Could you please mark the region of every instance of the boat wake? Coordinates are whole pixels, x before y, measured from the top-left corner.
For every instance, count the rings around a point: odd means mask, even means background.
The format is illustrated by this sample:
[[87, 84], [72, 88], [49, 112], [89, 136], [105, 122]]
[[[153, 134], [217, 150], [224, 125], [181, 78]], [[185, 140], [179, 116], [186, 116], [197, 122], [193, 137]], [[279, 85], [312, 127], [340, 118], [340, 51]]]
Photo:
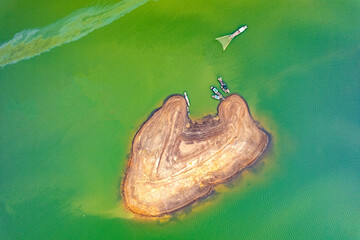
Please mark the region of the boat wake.
[[70, 42], [75, 41], [87, 35], [93, 31], [109, 24], [147, 2], [149, 0], [124, 0], [116, 4], [101, 6], [96, 6], [80, 9], [61, 19], [54, 23], [39, 29], [32, 29], [24, 30], [18, 33], [10, 40], [0, 45], [0, 67], [3, 67], [9, 64], [14, 64], [22, 60], [31, 58], [54, 48]]
[[222, 44], [224, 52], [225, 50], [232, 40], [233, 38], [239, 35], [245, 31], [248, 27], [249, 26], [245, 25], [243, 26], [238, 29], [233, 33], [230, 35], [226, 35], [222, 37], [216, 38], [216, 40], [217, 40]]
[[223, 48], [223, 50], [225, 50], [231, 41], [232, 40], [231, 35], [228, 35], [221, 37], [215, 39], [217, 40], [222, 44]]

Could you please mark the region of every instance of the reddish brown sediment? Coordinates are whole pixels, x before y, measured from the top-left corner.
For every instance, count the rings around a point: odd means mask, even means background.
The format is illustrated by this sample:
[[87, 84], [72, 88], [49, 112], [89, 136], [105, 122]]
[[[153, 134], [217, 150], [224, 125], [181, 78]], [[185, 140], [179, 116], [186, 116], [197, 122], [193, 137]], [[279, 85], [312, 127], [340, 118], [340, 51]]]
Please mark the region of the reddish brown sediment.
[[250, 114], [246, 102], [238, 95], [232, 94], [220, 103], [218, 109], [218, 115], [204, 118], [199, 122], [193, 122], [188, 118], [185, 99], [179, 95], [175, 95], [167, 99], [163, 106], [158, 110], [145, 122], [137, 133], [133, 141], [132, 150], [126, 175], [122, 185], [122, 191], [126, 205], [129, 209], [135, 213], [147, 216], [159, 216], [179, 209], [208, 194], [212, 189], [214, 185], [224, 182], [257, 159], [264, 150], [268, 142], [268, 135], [255, 123]]

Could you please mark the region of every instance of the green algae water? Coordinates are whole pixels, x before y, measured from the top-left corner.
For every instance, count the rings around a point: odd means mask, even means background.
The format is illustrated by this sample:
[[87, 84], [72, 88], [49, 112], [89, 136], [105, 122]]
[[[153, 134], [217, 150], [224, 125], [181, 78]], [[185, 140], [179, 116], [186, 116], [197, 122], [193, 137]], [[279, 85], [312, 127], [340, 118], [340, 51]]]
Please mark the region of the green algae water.
[[[360, 128], [359, 124], [360, 114], [360, 5], [359, 1], [205, 1], [182, 1], [178, 0], [140, 1], [135, 0], [92, 2], [82, 0], [69, 2], [45, 1], [3, 0], [0, 9], [0, 131], [0, 239], [307, 239], [360, 239]], [[168, 218], [148, 220], [136, 217], [122, 207], [120, 187], [134, 134], [154, 109], [159, 107], [168, 95], [187, 91], [191, 102], [191, 117], [195, 119], [208, 114], [215, 114], [218, 102], [211, 98], [210, 85], [219, 85], [215, 79], [221, 75], [232, 91], [244, 97], [254, 118], [271, 134], [271, 146], [261, 159], [230, 182], [217, 187], [212, 195]], [[249, 27], [244, 33], [234, 39], [224, 52], [216, 38], [231, 33], [246, 23]]]

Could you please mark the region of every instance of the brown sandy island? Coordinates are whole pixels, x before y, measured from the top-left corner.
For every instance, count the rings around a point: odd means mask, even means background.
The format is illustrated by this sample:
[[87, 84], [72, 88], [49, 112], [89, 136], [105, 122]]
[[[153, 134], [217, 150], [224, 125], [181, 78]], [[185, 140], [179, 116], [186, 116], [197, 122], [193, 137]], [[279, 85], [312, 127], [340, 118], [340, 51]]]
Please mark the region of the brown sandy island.
[[183, 96], [175, 95], [168, 98], [162, 107], [158, 110], [145, 122], [137, 133], [133, 141], [132, 150], [126, 175], [122, 185], [122, 191], [126, 205], [129, 209], [135, 213], [147, 216], [159, 216], [179, 209], [210, 193], [214, 185], [224, 182], [249, 165], [262, 153], [268, 142], [268, 135], [255, 123], [250, 114], [246, 102], [238, 95], [232, 94], [220, 103], [218, 109], [218, 115], [206, 117], [199, 122], [194, 122], [188, 118], [185, 100]]

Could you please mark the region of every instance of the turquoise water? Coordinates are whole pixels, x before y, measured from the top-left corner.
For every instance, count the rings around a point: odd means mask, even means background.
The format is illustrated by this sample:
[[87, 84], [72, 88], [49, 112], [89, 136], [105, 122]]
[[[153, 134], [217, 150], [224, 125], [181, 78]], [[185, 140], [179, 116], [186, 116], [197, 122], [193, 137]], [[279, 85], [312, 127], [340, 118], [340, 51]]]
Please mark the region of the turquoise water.
[[[19, 56], [16, 63], [5, 62], [5, 44], [0, 47], [0, 133], [0, 239], [283, 239], [360, 239], [360, 179], [359, 175], [360, 59], [360, 1], [286, 1], [276, 2], [254, 1], [127, 1], [130, 5], [125, 9], [115, 1], [103, 3], [82, 1], [64, 2], [4, 0], [0, 9], [0, 43], [9, 43], [15, 34], [30, 29], [39, 29], [47, 43], [40, 46], [35, 37], [26, 39], [21, 48], [7, 48], [8, 53]], [[166, 219], [144, 220], [130, 214], [123, 208], [119, 189], [134, 134], [153, 109], [157, 108], [168, 95], [187, 91], [191, 101], [191, 111], [193, 119], [216, 112], [217, 102], [211, 99], [209, 86], [216, 83], [216, 76], [222, 76], [232, 91], [241, 94], [247, 101], [253, 117], [272, 134], [272, 147], [263, 159], [230, 183], [218, 187], [210, 197]], [[230, 33], [244, 23], [250, 27], [244, 34], [234, 39], [225, 52], [215, 38]], [[78, 24], [67, 24], [69, 19], [84, 19]], [[67, 31], [56, 31], [50, 26], [67, 27]]]

